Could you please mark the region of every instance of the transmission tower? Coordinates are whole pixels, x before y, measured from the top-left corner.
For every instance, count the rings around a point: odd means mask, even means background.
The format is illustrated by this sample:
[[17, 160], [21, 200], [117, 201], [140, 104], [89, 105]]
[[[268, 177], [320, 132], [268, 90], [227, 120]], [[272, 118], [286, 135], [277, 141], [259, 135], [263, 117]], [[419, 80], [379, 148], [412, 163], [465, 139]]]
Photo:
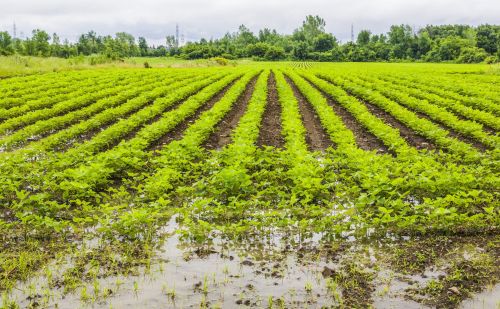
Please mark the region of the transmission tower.
[[17, 36], [17, 31], [16, 24], [14, 21], [13, 26], [13, 38], [15, 39]]
[[179, 26], [180, 25], [176, 24], [176, 39], [175, 37], [176, 48], [180, 47], [179, 46]]
[[354, 42], [354, 28], [352, 23], [351, 26], [351, 42]]

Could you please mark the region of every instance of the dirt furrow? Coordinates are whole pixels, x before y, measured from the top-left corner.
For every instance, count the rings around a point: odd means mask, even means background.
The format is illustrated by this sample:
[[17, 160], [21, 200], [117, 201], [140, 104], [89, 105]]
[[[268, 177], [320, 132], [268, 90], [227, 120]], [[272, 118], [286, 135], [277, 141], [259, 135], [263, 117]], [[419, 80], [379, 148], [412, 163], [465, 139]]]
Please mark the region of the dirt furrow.
[[363, 149], [368, 151], [375, 150], [380, 153], [389, 153], [389, 149], [384, 145], [382, 141], [378, 139], [375, 135], [370, 132], [360, 123], [356, 119], [350, 112], [337, 102], [329, 95], [308, 80], [309, 83], [316, 89], [321, 92], [326, 99], [328, 103], [333, 109], [336, 114], [341, 118], [344, 124], [347, 128], [353, 132], [356, 142], [359, 148]]
[[423, 149], [434, 150], [436, 147], [431, 141], [424, 137], [418, 134], [403, 124], [393, 116], [379, 107], [373, 104], [367, 102], [357, 97], [356, 97], [359, 101], [364, 103], [371, 113], [381, 119], [388, 125], [399, 130], [400, 136], [404, 138], [410, 145], [418, 149]]
[[[394, 128], [398, 129], [401, 137], [405, 139], [408, 144], [418, 149], [423, 149], [434, 150], [436, 147], [431, 141], [415, 132], [402, 123], [389, 113], [385, 111], [379, 107], [366, 101], [358, 96], [347, 90], [343, 89], [346, 93], [352, 96], [365, 105], [370, 112], [377, 117], [382, 120], [388, 125]], [[326, 82], [332, 84], [329, 80], [321, 78]]]
[[471, 137], [463, 135], [462, 133], [458, 132], [441, 122], [436, 120], [434, 120], [428, 115], [418, 111], [412, 110], [415, 114], [421, 118], [427, 119], [429, 121], [440, 127], [442, 129], [448, 132], [448, 136], [459, 140], [465, 143], [470, 144], [479, 150], [484, 151], [485, 151], [489, 148], [487, 146], [476, 140]]
[[[175, 140], [180, 140], [182, 137], [186, 129], [197, 120], [202, 113], [212, 108], [217, 102], [223, 98], [226, 93], [239, 79], [238, 78], [227, 84], [224, 88], [205, 103], [192, 115], [187, 118], [155, 142], [151, 144], [149, 150], [159, 150], [165, 145]], [[204, 89], [199, 90], [204, 92]]]
[[260, 128], [259, 137], [257, 143], [258, 147], [267, 146], [272, 146], [278, 148], [282, 148], [284, 144], [284, 139], [281, 133], [282, 129], [281, 124], [281, 107], [279, 101], [274, 74], [272, 71], [268, 80], [268, 86], [267, 103], [266, 107], [261, 124]]
[[244, 114], [254, 91], [258, 76], [255, 76], [247, 85], [245, 90], [240, 96], [229, 113], [225, 115], [223, 119], [217, 126], [214, 132], [210, 136], [205, 143], [204, 146], [207, 149], [219, 149], [225, 146], [231, 142], [231, 134], [234, 129], [238, 124], [240, 119]]
[[291, 79], [285, 76], [286, 81], [291, 87], [298, 102], [300, 111], [302, 116], [302, 120], [304, 125], [306, 129], [306, 141], [308, 145], [309, 150], [315, 151], [316, 150], [324, 150], [333, 145], [333, 143], [326, 132], [322, 125], [320, 120], [316, 112], [311, 105], [298, 89]]

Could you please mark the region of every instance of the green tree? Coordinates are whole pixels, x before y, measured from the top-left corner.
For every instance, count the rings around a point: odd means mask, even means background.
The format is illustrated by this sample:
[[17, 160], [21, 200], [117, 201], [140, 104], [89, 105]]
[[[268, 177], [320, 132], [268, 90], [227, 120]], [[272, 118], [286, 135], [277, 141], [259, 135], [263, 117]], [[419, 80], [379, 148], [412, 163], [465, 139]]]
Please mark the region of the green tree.
[[249, 44], [247, 47], [247, 52], [248, 56], [263, 57], [265, 56], [268, 51], [272, 46], [272, 45], [265, 43], [260, 42], [253, 44]]
[[335, 37], [331, 34], [323, 33], [315, 37], [313, 41], [313, 47], [314, 51], [321, 52], [325, 52], [331, 50], [335, 46], [337, 45], [337, 41]]
[[264, 56], [265, 59], [267, 60], [276, 61], [284, 59], [286, 56], [285, 52], [283, 48], [274, 46], [270, 46], [270, 47], [266, 52]]
[[139, 37], [138, 40], [138, 46], [140, 55], [144, 57], [144, 56], [148, 56], [148, 53], [149, 47], [145, 38], [143, 37]]
[[293, 49], [293, 56], [294, 58], [299, 60], [303, 60], [307, 59], [308, 54], [309, 50], [309, 45], [305, 42], [297, 42]]
[[412, 42], [414, 37], [412, 29], [409, 25], [392, 25], [388, 34], [389, 38], [389, 42], [392, 46], [392, 56], [396, 59], [405, 59], [410, 54]]
[[36, 29], [32, 31], [32, 37], [30, 41], [30, 55], [45, 57], [50, 56], [50, 47], [49, 40], [50, 42], [50, 37], [47, 32], [39, 29]]
[[14, 48], [12, 39], [8, 32], [4, 31], [0, 33], [0, 55], [6, 56], [7, 55], [12, 55], [14, 52]]
[[482, 25], [477, 28], [476, 40], [477, 38], [477, 47], [484, 49], [487, 53], [493, 54], [498, 51], [498, 43], [500, 40], [500, 27], [498, 26]]
[[313, 44], [313, 40], [321, 34], [325, 33], [325, 27], [326, 23], [321, 17], [317, 16], [307, 15], [300, 28], [295, 30], [293, 36], [294, 40], [299, 41], [306, 41], [311, 45]]
[[240, 25], [238, 31], [238, 33], [236, 39], [237, 44], [241, 47], [245, 47], [250, 44], [256, 43], [258, 41], [256, 37], [254, 36], [253, 32], [251, 32], [249, 28], [248, 28], [244, 25]]
[[123, 32], [118, 32], [115, 36], [115, 42], [116, 40], [115, 46], [117, 47], [117, 51], [120, 56], [121, 57], [139, 56], [139, 49], [137, 45], [135, 43], [135, 39], [133, 35]]
[[484, 49], [474, 46], [472, 47], [465, 47], [461, 49], [459, 57], [458, 56], [457, 62], [462, 63], [479, 63], [485, 61], [485, 60], [488, 56], [488, 54]]
[[77, 49], [79, 54], [88, 55], [100, 53], [104, 52], [105, 47], [102, 37], [97, 35], [96, 31], [89, 31], [89, 32], [80, 36], [77, 43]]
[[364, 30], [360, 31], [357, 37], [357, 44], [362, 45], [366, 45], [370, 43], [371, 36], [371, 32], [368, 30]]
[[265, 28], [259, 31], [258, 39], [260, 43], [261, 42], [272, 44], [276, 44], [277, 43], [281, 40], [281, 36], [280, 36], [275, 29], [271, 30], [267, 28]]
[[50, 46], [51, 54], [54, 57], [62, 57], [62, 47], [61, 45], [59, 36], [55, 33], [53, 33], [52, 38], [52, 42]]

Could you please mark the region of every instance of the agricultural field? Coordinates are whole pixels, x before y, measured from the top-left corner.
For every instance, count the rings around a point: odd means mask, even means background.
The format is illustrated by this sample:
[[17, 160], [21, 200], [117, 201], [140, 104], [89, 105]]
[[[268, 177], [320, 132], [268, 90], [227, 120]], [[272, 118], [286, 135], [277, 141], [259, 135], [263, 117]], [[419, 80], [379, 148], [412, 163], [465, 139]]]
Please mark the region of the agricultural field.
[[7, 308], [206, 308], [262, 307], [266, 308], [499, 308], [500, 304], [500, 136], [500, 76], [498, 68], [487, 65], [274, 63], [239, 62], [228, 66], [143, 68], [125, 67], [67, 70], [1, 78], [0, 83], [0, 306]]

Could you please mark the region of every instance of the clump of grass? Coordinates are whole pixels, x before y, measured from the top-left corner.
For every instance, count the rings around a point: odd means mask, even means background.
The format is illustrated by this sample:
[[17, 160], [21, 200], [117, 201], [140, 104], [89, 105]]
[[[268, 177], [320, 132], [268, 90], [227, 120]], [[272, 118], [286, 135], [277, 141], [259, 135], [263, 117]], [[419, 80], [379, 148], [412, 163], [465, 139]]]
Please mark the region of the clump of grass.
[[[349, 308], [365, 308], [369, 306], [372, 301], [371, 296], [375, 289], [373, 284], [374, 274], [352, 261], [348, 261], [342, 266], [340, 270], [329, 273], [330, 278], [327, 278], [327, 287], [330, 292], [339, 305], [343, 305]], [[338, 292], [340, 288], [341, 293]]]
[[473, 293], [477, 293], [483, 290], [485, 286], [497, 284], [500, 273], [497, 260], [493, 254], [487, 252], [485, 253], [476, 254], [471, 258], [467, 259], [462, 255], [455, 258], [446, 269], [446, 275], [439, 278], [431, 280], [423, 287], [413, 288], [408, 290], [408, 297], [412, 299], [433, 307], [452, 308], [456, 308], [465, 299], [471, 297]]

